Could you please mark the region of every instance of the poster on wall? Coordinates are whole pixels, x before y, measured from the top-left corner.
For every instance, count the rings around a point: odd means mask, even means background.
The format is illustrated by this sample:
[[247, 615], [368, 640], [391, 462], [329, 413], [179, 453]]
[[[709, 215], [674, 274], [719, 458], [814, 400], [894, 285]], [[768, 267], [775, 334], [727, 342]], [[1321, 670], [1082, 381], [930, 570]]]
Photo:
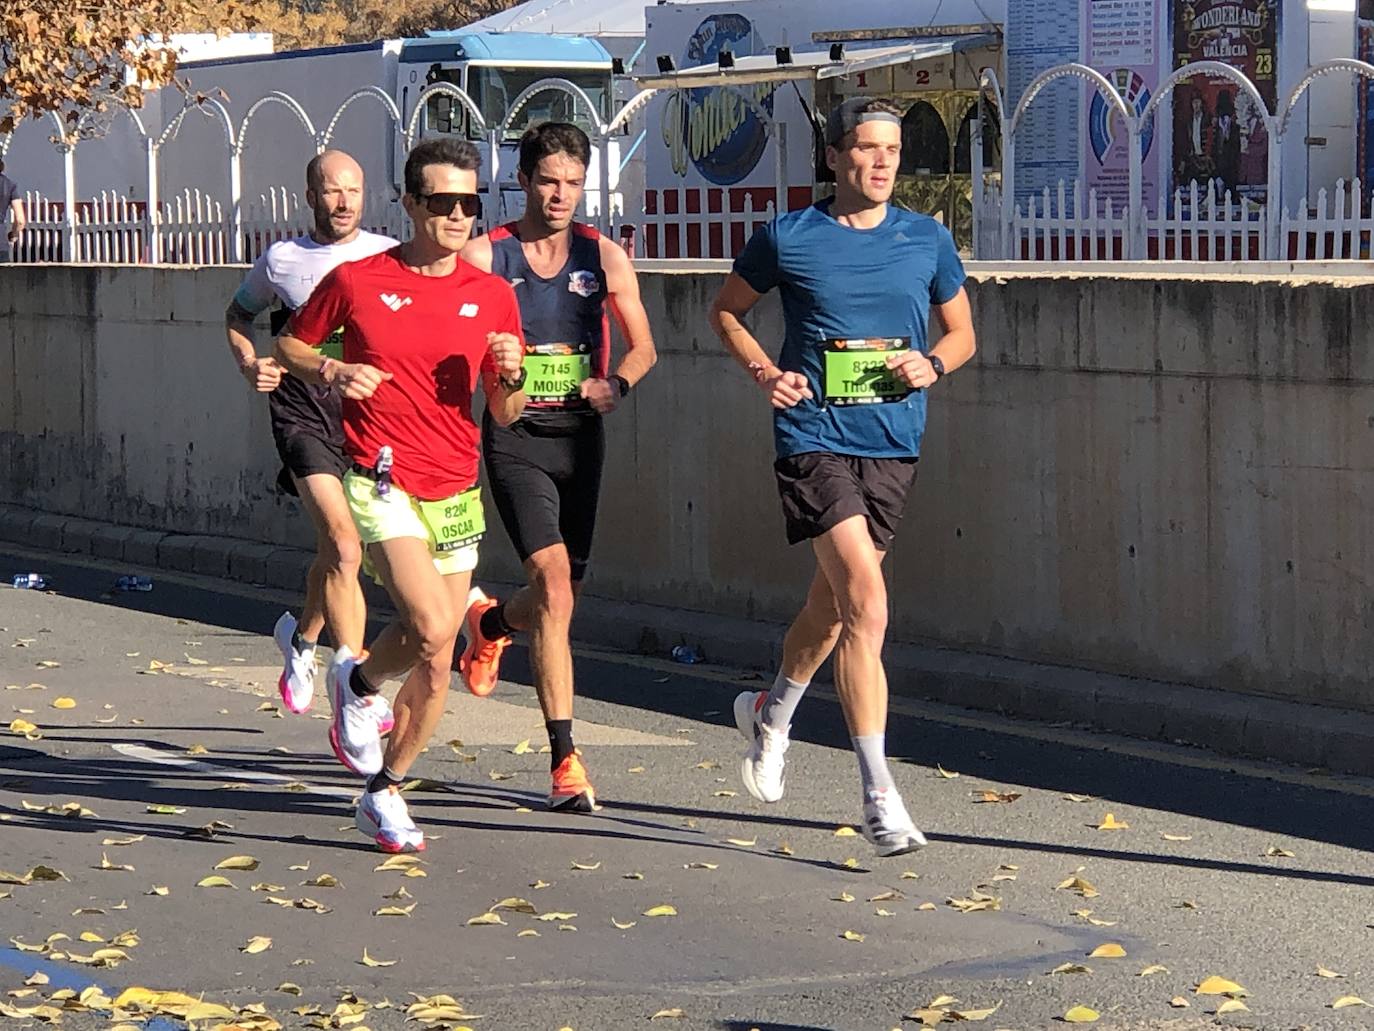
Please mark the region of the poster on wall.
[[[1173, 95], [1173, 183], [1186, 191], [1193, 182], [1220, 201], [1229, 193], [1234, 199], [1263, 205], [1268, 193], [1267, 169], [1269, 140], [1262, 116], [1249, 94], [1228, 79], [1201, 74], [1178, 86]], [[1174, 69], [1199, 61], [1218, 61], [1232, 66], [1251, 79], [1271, 113], [1276, 110], [1280, 0], [1172, 0]]]
[[[1028, 109], [1016, 136], [1016, 200], [1023, 201], [1045, 189], [1053, 191], [1061, 180], [1069, 184], [1080, 174], [1077, 141], [1080, 122], [1081, 93], [1076, 80], [1062, 80], [1048, 84]], [[1080, 0], [1023, 0], [1008, 5], [1005, 40], [1006, 94], [1012, 109], [1036, 76], [1054, 66], [1080, 60]]]
[[[1162, 54], [1160, 20], [1155, 0], [1087, 0], [1083, 5], [1083, 62], [1106, 77], [1137, 118], [1143, 112], [1157, 88]], [[1110, 198], [1114, 205], [1124, 205], [1129, 200], [1129, 156], [1126, 128], [1116, 108], [1092, 83], [1085, 86], [1086, 129], [1083, 138], [1085, 152], [1083, 162], [1087, 190], [1095, 189], [1100, 202]], [[1152, 204], [1159, 187], [1159, 165], [1153, 125], [1147, 125], [1142, 133], [1143, 197]]]

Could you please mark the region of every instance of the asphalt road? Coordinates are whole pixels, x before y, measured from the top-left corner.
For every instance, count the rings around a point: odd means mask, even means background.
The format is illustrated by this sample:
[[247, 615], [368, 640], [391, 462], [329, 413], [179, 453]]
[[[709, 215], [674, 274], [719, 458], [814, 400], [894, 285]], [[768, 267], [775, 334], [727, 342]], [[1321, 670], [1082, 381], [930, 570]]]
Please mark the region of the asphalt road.
[[[548, 767], [542, 724], [520, 649], [512, 650], [498, 692], [483, 701], [458, 693], [407, 797], [431, 844], [417, 871], [377, 870], [383, 859], [351, 825], [358, 783], [328, 752], [325, 721], [276, 711], [277, 654], [267, 634], [289, 597], [207, 580], [156, 575], [151, 594], [109, 594], [119, 568], [0, 550], [0, 574], [40, 569], [53, 577], [49, 592], [0, 590], [0, 866], [21, 881], [36, 866], [61, 871], [63, 879], [0, 884], [0, 993], [0, 1012], [13, 1027], [41, 1024], [52, 993], [98, 985], [111, 999], [130, 986], [182, 991], [235, 1011], [207, 1010], [198, 1027], [384, 1029], [431, 1026], [591, 1031], [641, 1027], [853, 1031], [920, 1027], [912, 1012], [932, 1004], [994, 1028], [1054, 1027], [1075, 1004], [1099, 1011], [1098, 1028], [1368, 1028], [1374, 1008], [1330, 1006], [1342, 996], [1374, 997], [1374, 782], [1210, 757], [1204, 752], [897, 700], [888, 733], [899, 787], [932, 846], [918, 855], [881, 861], [849, 828], [859, 819], [858, 777], [834, 697], [819, 684], [798, 713], [785, 800], [770, 807], [753, 802], [738, 783], [740, 740], [729, 715], [734, 693], [759, 684], [757, 674], [586, 650], [578, 652], [580, 739], [604, 808], [590, 817], [543, 813]], [[1194, 992], [1214, 974], [1244, 987], [1246, 1009], [1214, 1015], [1228, 997]], [[87, 1013], [68, 1003], [62, 1027], [107, 1028], [113, 1016], [97, 997]], [[463, 1007], [410, 1013], [407, 1006], [442, 992]], [[256, 861], [253, 870], [214, 869], [235, 855]], [[1120, 945], [1124, 957], [1088, 957], [1102, 944]], [[112, 967], [80, 961], [117, 947]], [[29, 736], [6, 729], [16, 718], [37, 726]], [[272, 940], [262, 952], [241, 951], [254, 936]], [[983, 792], [1020, 794], [1012, 801], [978, 801]], [[1090, 897], [1059, 886], [1078, 877]], [[1109, 812], [1125, 829], [1098, 830]], [[233, 887], [197, 887], [217, 874]], [[183, 1026], [163, 1017], [153, 1031]], [[1051, 972], [1068, 963], [1091, 972]]]

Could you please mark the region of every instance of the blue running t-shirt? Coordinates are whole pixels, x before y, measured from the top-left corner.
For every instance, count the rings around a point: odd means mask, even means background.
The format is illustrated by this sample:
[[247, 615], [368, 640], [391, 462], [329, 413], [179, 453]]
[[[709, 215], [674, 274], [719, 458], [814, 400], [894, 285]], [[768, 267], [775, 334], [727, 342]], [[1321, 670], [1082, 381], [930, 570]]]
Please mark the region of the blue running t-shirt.
[[[786, 332], [777, 365], [784, 371], [804, 372], [815, 398], [774, 413], [775, 443], [779, 457], [813, 451], [877, 458], [918, 456], [926, 417], [925, 391], [884, 395], [880, 387], [865, 392], [841, 381], [838, 368], [859, 369], [843, 348], [902, 337], [912, 348], [926, 352], [930, 305], [952, 301], [965, 281], [964, 269], [949, 231], [930, 217], [890, 206], [884, 222], [869, 231], [852, 228], [830, 216], [830, 200], [780, 215], [755, 233], [734, 263], [734, 271], [758, 294], [780, 287]], [[827, 367], [831, 400], [827, 401]]]

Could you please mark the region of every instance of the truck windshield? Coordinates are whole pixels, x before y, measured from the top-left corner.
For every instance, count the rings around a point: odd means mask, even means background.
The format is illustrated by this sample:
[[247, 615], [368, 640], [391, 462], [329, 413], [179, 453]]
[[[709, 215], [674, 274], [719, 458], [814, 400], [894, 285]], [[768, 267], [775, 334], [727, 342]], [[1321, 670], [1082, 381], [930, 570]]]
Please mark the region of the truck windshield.
[[[489, 125], [499, 125], [506, 119], [511, 105], [525, 89], [544, 79], [559, 78], [568, 80], [585, 92], [597, 110], [597, 116], [603, 123], [610, 118], [611, 70], [583, 70], [568, 68], [501, 68], [486, 66], [469, 66], [469, 93], [477, 103]], [[505, 134], [507, 140], [518, 139], [528, 127], [548, 121], [572, 122], [593, 136], [595, 127], [584, 104], [560, 88], [552, 87], [538, 91], [524, 104]]]

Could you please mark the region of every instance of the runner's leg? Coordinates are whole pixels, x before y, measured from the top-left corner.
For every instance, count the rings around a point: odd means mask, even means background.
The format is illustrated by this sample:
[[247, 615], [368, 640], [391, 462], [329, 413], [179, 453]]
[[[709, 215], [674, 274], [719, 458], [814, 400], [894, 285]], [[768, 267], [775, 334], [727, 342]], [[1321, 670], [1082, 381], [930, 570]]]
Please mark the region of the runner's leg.
[[327, 621], [336, 644], [346, 646], [356, 653], [361, 652], [365, 630], [365, 605], [358, 577], [362, 556], [361, 546], [339, 478], [326, 472], [294, 477], [300, 498], [317, 533], [317, 552], [308, 581], [307, 604], [301, 620], [301, 637], [317, 641], [319, 633], [313, 620], [311, 589], [315, 590], [321, 612], [320, 625]]

